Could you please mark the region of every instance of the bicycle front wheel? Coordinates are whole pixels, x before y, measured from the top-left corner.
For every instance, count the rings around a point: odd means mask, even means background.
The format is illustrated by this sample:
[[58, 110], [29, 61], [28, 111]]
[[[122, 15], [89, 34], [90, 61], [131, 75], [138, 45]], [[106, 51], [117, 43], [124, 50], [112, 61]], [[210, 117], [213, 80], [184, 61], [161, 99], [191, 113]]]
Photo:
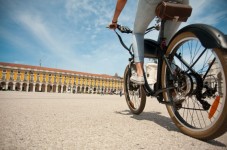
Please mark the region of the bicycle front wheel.
[[[142, 112], [143, 112], [146, 102], [146, 95], [143, 86], [138, 85], [130, 81], [131, 74], [131, 70], [128, 65], [125, 70], [124, 77], [124, 93], [126, 101], [127, 104], [129, 108], [132, 113], [138, 115]], [[135, 65], [130, 66], [133, 67], [134, 67], [135, 70]]]
[[203, 140], [208, 140], [216, 138], [226, 132], [227, 128], [227, 100], [226, 95], [227, 67], [227, 51], [218, 48], [210, 49], [203, 47], [196, 35], [189, 31], [177, 35], [170, 44], [167, 50], [167, 55], [174, 75], [170, 76], [170, 70], [165, 62], [163, 63], [162, 70], [162, 87], [175, 87], [175, 90], [170, 90], [164, 93], [164, 99], [167, 101], [171, 101], [173, 105], [167, 107], [169, 114], [176, 125], [182, 132], [192, 137]]

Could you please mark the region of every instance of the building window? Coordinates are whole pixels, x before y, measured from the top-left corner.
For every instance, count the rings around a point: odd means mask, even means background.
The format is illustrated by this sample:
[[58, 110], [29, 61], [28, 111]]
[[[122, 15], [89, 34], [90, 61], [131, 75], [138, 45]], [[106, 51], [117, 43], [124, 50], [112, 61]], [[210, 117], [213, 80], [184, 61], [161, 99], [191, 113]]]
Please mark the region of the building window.
[[10, 79], [11, 80], [13, 80], [13, 70], [11, 70]]
[[27, 81], [27, 72], [25, 72], [24, 79], [24, 81]]
[[43, 82], [46, 82], [46, 76], [47, 75], [43, 74]]
[[37, 77], [37, 82], [40, 82], [40, 76], [38, 72]]
[[17, 81], [20, 81], [20, 75], [19, 70], [17, 76]]
[[54, 81], [56, 84], [56, 76], [55, 74]]
[[31, 81], [33, 82], [33, 73], [31, 73], [30, 80]]
[[52, 74], [47, 75], [49, 76], [48, 79], [49, 84], [50, 83], [52, 78]]

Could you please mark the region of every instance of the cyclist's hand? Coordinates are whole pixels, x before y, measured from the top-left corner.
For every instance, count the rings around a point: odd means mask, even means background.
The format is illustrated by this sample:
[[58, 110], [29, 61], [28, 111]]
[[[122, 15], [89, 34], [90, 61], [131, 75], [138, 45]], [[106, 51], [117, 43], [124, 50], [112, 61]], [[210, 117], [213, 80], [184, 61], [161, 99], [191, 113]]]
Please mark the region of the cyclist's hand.
[[111, 29], [115, 30], [117, 27], [117, 23], [110, 23], [108, 26], [109, 29]]

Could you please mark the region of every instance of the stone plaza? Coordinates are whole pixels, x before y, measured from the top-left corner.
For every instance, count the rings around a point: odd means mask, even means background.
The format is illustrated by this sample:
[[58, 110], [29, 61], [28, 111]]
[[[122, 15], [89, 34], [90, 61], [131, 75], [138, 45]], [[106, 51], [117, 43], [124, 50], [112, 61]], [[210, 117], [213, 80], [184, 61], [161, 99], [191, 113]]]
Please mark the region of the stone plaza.
[[134, 150], [143, 149], [149, 150], [154, 149], [182, 149], [187, 150], [196, 149], [200, 150], [204, 149], [209, 150], [227, 150], [227, 134], [213, 140], [205, 142], [187, 136], [181, 133], [169, 117], [165, 105], [160, 104], [153, 98], [147, 98], [147, 103], [144, 112], [140, 115], [135, 115], [131, 114], [125, 102], [124, 96], [114, 95], [82, 94], [53, 93], [33, 92], [0, 91], [0, 149], [8, 150], [17, 149], [27, 150], [30, 149], [66, 149], [72, 150], [95, 149], [99, 150], [103, 149], [124, 150], [130, 149]]

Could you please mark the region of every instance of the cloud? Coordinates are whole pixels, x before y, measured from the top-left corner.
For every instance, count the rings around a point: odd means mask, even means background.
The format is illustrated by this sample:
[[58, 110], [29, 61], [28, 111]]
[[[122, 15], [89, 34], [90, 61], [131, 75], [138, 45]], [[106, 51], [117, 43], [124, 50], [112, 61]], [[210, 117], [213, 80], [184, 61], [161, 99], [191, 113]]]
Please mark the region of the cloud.
[[49, 48], [47, 49], [54, 51], [52, 52], [59, 51], [58, 45], [57, 47], [56, 45], [55, 38], [50, 34], [50, 30], [46, 27], [45, 23], [40, 16], [36, 16], [28, 13], [21, 13], [19, 14], [18, 14], [16, 19], [19, 21], [24, 28], [25, 30], [29, 30], [27, 31], [42, 44], [47, 47]]
[[127, 63], [127, 58], [129, 57], [128, 53], [119, 45], [116, 45], [114, 42], [110, 43], [105, 43], [102, 45], [101, 45], [92, 51], [91, 51], [90, 55], [83, 55], [81, 59], [87, 60], [80, 64], [80, 65], [84, 66], [90, 71], [94, 71], [96, 72], [97, 70], [101, 73], [109, 72], [110, 74], [114, 75], [115, 72], [117, 72], [122, 75], [122, 73], [128, 62]]
[[[34, 38], [37, 42], [41, 44], [44, 49], [40, 51], [44, 51], [48, 54], [50, 54], [54, 57], [67, 60], [69, 55], [70, 56], [75, 55], [76, 51], [75, 48], [73, 48], [75, 44], [77, 44], [81, 42], [80, 40], [77, 40], [77, 37], [72, 38], [60, 30], [59, 27], [56, 22], [56, 28], [53, 28], [53, 24], [51, 24], [40, 16], [41, 15], [35, 15], [31, 12], [29, 13], [25, 13], [21, 12], [17, 15], [16, 19], [24, 29], [25, 31], [26, 29], [28, 34], [29, 33], [31, 38]], [[66, 31], [69, 32], [71, 31]]]
[[[13, 43], [25, 51], [31, 51], [40, 56], [31, 56], [34, 57], [46, 58], [43, 61], [43, 65], [50, 67], [58, 67], [64, 69], [70, 69], [80, 71], [95, 73], [113, 74], [116, 72], [122, 76], [124, 69], [127, 64], [128, 53], [122, 48], [117, 38], [113, 32], [107, 30], [105, 27], [112, 19], [116, 1], [98, 0], [100, 1], [88, 0], [69, 0], [45, 1], [25, 0], [21, 1], [12, 0], [3, 8], [12, 15], [10, 16], [14, 21], [15, 25], [19, 26], [24, 32], [23, 36], [20, 40], [20, 34], [8, 30], [4, 32], [4, 27], [2, 23], [0, 23], [0, 34]], [[226, 15], [225, 11], [219, 11], [219, 8], [212, 6], [215, 2], [214, 0], [190, 0], [193, 7], [193, 13], [188, 23], [183, 24], [202, 22], [205, 22], [210, 24], [219, 23], [222, 18]], [[135, 1], [128, 1], [126, 6], [119, 18], [119, 23], [128, 26], [132, 29], [134, 20], [136, 7]], [[131, 44], [132, 39], [131, 35], [123, 35], [123, 38], [127, 45]], [[153, 32], [145, 36], [148, 38], [157, 39], [158, 32]], [[207, 11], [209, 8], [209, 14]]]
[[[123, 53], [122, 52], [121, 48], [112, 41], [104, 42], [97, 47], [91, 48], [91, 46], [88, 46], [87, 52], [80, 49], [75, 49], [74, 45], [73, 41], [75, 40], [80, 40], [83, 35], [76, 37], [71, 41], [73, 39], [62, 39], [57, 36], [61, 34], [61, 31], [53, 33], [53, 29], [51, 29], [49, 24], [39, 15], [34, 15], [31, 11], [31, 13], [22, 13], [18, 14], [16, 19], [21, 25], [31, 36], [29, 36], [33, 38], [41, 44], [42, 44], [46, 52], [47, 56], [47, 60], [44, 60], [42, 64], [48, 67], [58, 67], [80, 71], [90, 72], [97, 73], [104, 73], [108, 70], [109, 73], [114, 74], [111, 67], [119, 68], [117, 63], [122, 60], [118, 59], [120, 58], [124, 59], [119, 54]], [[97, 38], [97, 34], [91, 35], [91, 39]], [[87, 28], [87, 32], [90, 32], [91, 29]], [[85, 47], [88, 45], [84, 45]], [[67, 42], [67, 44], [64, 43]]]
[[112, 15], [110, 15], [113, 7], [108, 7], [111, 6], [111, 2], [110, 1], [102, 0], [97, 1], [89, 0], [82, 0], [84, 1], [76, 0], [66, 0], [66, 4], [65, 6], [67, 14], [68, 17], [73, 19], [76, 21], [83, 21], [83, 23], [87, 24], [87, 25], [92, 23], [97, 27], [104, 24], [104, 23], [108, 22]]
[[[5, 40], [11, 45], [17, 47], [21, 47], [19, 48], [23, 49], [23, 52], [33, 54], [33, 52], [31, 50], [33, 49], [34, 45], [31, 45], [31, 44], [27, 42], [27, 40], [20, 36], [16, 35], [11, 32], [8, 32], [10, 31], [3, 29], [5, 28], [0, 28], [0, 34], [4, 40]], [[16, 51], [21, 52], [21, 50], [19, 49]], [[2, 52], [5, 49], [1, 49]]]
[[226, 17], [227, 15], [227, 11], [225, 11], [223, 5], [226, 5], [226, 2], [222, 0], [219, 0], [218, 2], [215, 0], [199, 0], [201, 1], [195, 0], [191, 0], [190, 3], [191, 4], [193, 8], [192, 15], [189, 19], [188, 24], [193, 23], [204, 23], [212, 25], [215, 25], [227, 19]]

